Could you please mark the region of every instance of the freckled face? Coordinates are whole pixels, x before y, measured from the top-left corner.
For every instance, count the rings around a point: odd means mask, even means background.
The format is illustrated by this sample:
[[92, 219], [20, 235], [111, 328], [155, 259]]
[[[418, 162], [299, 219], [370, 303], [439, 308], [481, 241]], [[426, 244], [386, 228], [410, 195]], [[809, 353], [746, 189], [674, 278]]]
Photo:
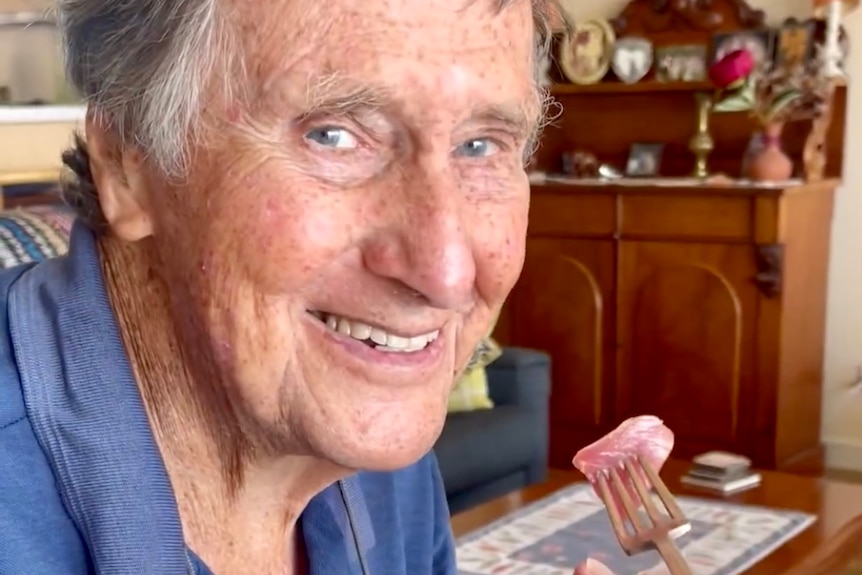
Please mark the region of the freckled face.
[[228, 103], [217, 113], [218, 135], [207, 149], [196, 149], [190, 178], [157, 216], [157, 239], [190, 328], [187, 345], [205, 345], [233, 405], [248, 433], [281, 448], [318, 456], [352, 468], [389, 469], [409, 464], [430, 449], [443, 424], [449, 390], [517, 279], [523, 260], [529, 192], [522, 156], [539, 110], [532, 84], [533, 31], [530, 2], [523, 0], [497, 14], [493, 0], [326, 0], [276, 0], [245, 8], [248, 25], [241, 28], [250, 76], [248, 103]]

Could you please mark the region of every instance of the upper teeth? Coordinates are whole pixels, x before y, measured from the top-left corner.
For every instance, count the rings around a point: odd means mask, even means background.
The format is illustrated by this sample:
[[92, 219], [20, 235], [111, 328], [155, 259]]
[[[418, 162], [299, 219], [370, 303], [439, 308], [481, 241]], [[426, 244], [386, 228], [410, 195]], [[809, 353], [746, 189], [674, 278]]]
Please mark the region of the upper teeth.
[[381, 329], [356, 321], [324, 313], [323, 320], [329, 328], [342, 334], [361, 341], [370, 340], [374, 343], [374, 347], [379, 350], [398, 352], [409, 352], [421, 350], [438, 337], [439, 330], [412, 337], [407, 337], [391, 334]]

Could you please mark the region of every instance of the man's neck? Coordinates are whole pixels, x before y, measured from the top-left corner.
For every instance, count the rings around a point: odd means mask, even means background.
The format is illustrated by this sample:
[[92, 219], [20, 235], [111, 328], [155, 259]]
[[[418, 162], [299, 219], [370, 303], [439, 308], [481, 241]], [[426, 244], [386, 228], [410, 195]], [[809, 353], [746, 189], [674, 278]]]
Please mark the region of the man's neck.
[[[297, 573], [295, 560], [302, 557], [296, 526], [299, 515], [314, 495], [345, 474], [345, 470], [311, 457], [293, 456], [255, 458], [254, 440], [244, 436], [216, 373], [208, 373], [207, 348], [191, 349], [180, 344], [184, 332], [174, 319], [167, 287], [160, 274], [154, 242], [146, 241], [131, 245], [108, 237], [98, 243], [108, 293], [152, 428], [174, 490], [187, 543], [219, 573]], [[257, 562], [268, 557], [271, 564]], [[189, 357], [200, 358], [193, 363]]]

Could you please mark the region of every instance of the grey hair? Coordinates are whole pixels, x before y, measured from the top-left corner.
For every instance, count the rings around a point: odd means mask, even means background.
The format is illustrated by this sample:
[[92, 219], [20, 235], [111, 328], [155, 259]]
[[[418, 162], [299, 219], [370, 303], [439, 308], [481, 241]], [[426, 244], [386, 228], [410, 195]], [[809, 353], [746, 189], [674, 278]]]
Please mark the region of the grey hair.
[[58, 0], [58, 19], [63, 32], [67, 75], [74, 86], [105, 122], [115, 129], [125, 144], [133, 143], [143, 149], [166, 173], [178, 173], [184, 167], [186, 140], [196, 135], [197, 118], [205, 92], [213, 78], [224, 77], [213, 73], [224, 69], [229, 52], [228, 29], [220, 17], [219, 9], [220, 0]]
[[[213, 87], [220, 89], [225, 97], [242, 82], [233, 74], [242, 67], [238, 46], [231, 34], [232, 30], [221, 8], [223, 0], [57, 0], [58, 19], [64, 40], [67, 75], [99, 120], [112, 128], [125, 146], [135, 145], [167, 176], [182, 177], [187, 169], [189, 146], [204, 135], [201, 117], [205, 97]], [[63, 182], [63, 197], [93, 229], [102, 230], [106, 225], [89, 168], [89, 154], [82, 138], [77, 136], [74, 147], [63, 154], [63, 162], [70, 172]], [[536, 60], [537, 69], [549, 52], [551, 41], [551, 22], [555, 14], [561, 14], [559, 0], [529, 0], [532, 4], [537, 37]], [[549, 100], [536, 75], [536, 85], [546, 109]], [[520, 0], [496, 0], [500, 11]]]

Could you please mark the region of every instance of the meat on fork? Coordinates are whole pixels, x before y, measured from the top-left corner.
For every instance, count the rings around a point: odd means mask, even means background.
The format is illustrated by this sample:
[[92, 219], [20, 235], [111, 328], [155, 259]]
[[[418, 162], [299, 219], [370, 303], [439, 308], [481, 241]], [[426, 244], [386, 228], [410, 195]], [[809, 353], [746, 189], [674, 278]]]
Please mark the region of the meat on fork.
[[596, 473], [613, 467], [619, 467], [626, 458], [637, 456], [645, 459], [654, 469], [659, 470], [671, 452], [674, 444], [674, 434], [658, 417], [650, 415], [629, 418], [607, 435], [590, 445], [583, 448], [574, 456], [573, 465], [589, 478], [595, 477]]
[[[592, 444], [581, 449], [573, 458], [573, 465], [583, 473], [598, 492], [598, 480], [601, 475], [608, 477], [608, 469], [618, 468], [625, 489], [630, 492], [630, 498], [635, 502], [639, 502], [640, 498], [624, 465], [626, 459], [638, 458], [657, 472], [661, 469], [672, 450], [674, 443], [674, 434], [659, 418], [651, 415], [643, 415], [626, 420], [610, 433]], [[593, 558], [575, 568], [575, 575], [614, 575], [604, 565]], [[639, 473], [645, 485], [650, 488], [653, 484], [645, 474]], [[613, 497], [617, 509], [622, 509], [623, 505], [614, 492]], [[676, 532], [671, 536], [676, 537], [684, 533], [687, 529]]]
[[[639, 458], [658, 472], [668, 457], [674, 445], [674, 434], [657, 416], [643, 415], [627, 419], [608, 434], [577, 452], [573, 459], [573, 465], [582, 472], [595, 487], [600, 473], [605, 473], [612, 468], [623, 470], [623, 463], [626, 459]], [[638, 498], [627, 472], [623, 471], [622, 480], [637, 502]], [[651, 483], [645, 475], [640, 474], [646, 486], [651, 487]]]

